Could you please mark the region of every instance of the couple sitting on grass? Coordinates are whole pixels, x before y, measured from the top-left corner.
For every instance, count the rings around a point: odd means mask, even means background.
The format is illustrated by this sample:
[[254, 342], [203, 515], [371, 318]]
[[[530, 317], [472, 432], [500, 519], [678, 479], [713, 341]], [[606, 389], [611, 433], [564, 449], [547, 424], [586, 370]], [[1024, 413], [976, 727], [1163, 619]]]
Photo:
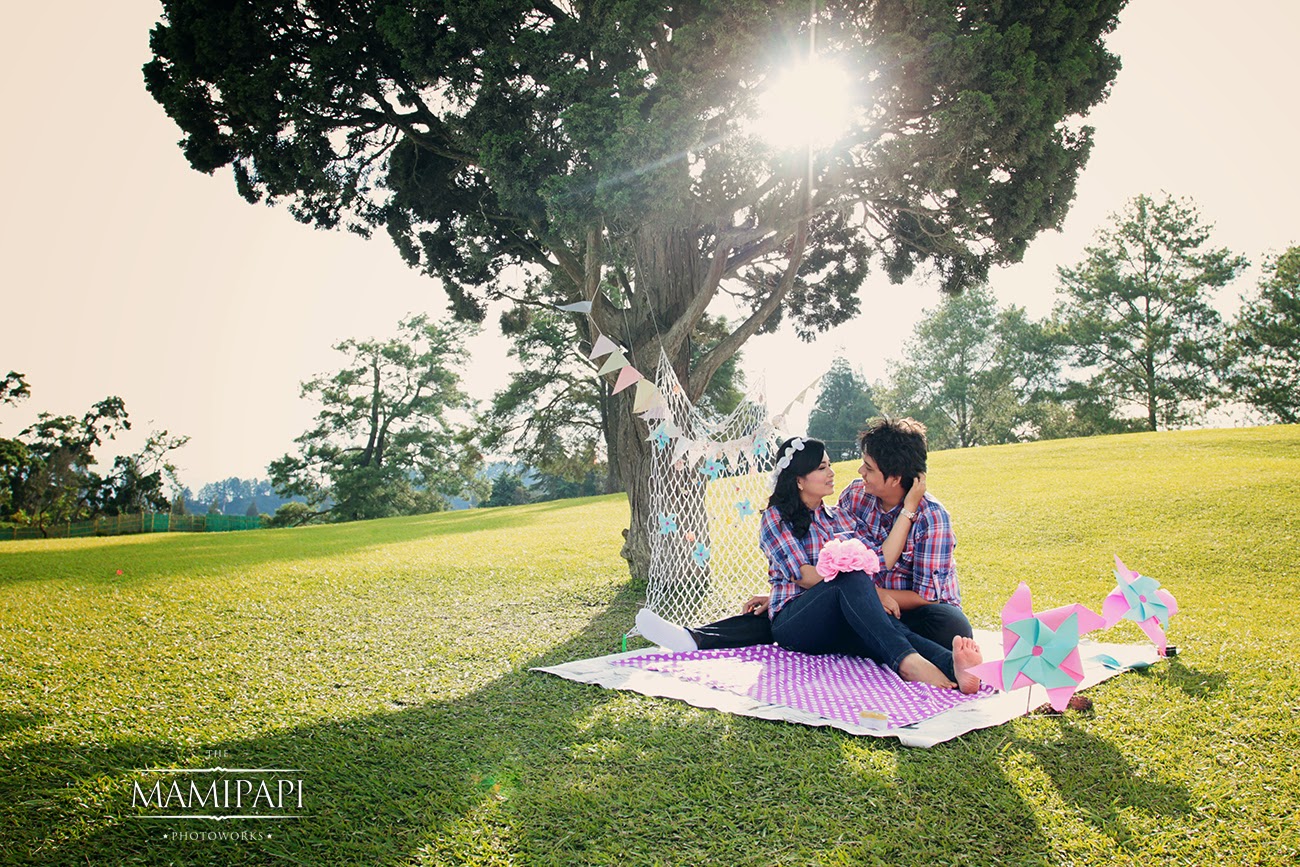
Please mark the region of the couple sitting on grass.
[[[822, 501], [834, 493], [834, 473], [822, 441], [794, 437], [778, 448], [776, 485], [762, 516], [759, 544], [769, 563], [770, 595], [750, 598], [741, 615], [689, 630], [643, 609], [635, 619], [642, 636], [674, 651], [729, 648], [774, 642], [789, 650], [812, 654], [840, 653], [866, 657], [897, 672], [902, 679], [973, 693], [979, 689], [980, 678], [968, 670], [983, 661], [969, 622], [962, 612], [953, 553], [955, 542], [946, 510], [925, 492], [926, 446], [924, 425], [911, 419], [876, 419], [860, 434], [861, 478], [849, 485], [833, 508]], [[873, 576], [861, 569], [836, 573], [817, 562], [828, 542], [857, 539], [871, 552], [861, 560], [878, 561], [880, 568]]]

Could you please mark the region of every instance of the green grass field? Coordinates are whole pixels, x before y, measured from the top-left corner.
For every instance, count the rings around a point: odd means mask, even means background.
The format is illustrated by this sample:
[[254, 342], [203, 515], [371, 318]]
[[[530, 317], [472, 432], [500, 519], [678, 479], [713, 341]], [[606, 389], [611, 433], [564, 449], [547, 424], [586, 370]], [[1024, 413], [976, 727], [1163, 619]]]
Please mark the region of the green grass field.
[[[1293, 864], [1300, 850], [1300, 682], [1296, 658], [1297, 536], [1300, 532], [1300, 426], [1099, 438], [938, 453], [931, 458], [930, 488], [953, 513], [965, 602], [976, 626], [995, 627], [1001, 605], [1020, 580], [1030, 582], [1038, 608], [1078, 601], [1097, 608], [1112, 586], [1113, 554], [1172, 589], [1183, 607], [1169, 631], [1179, 657], [1095, 687], [1093, 712], [1027, 717], [925, 751], [826, 730], [738, 717], [565, 681], [527, 669], [615, 651], [640, 601], [618, 553], [627, 504], [615, 497], [294, 530], [0, 544], [0, 864], [921, 864]], [[131, 783], [147, 768], [303, 768], [307, 816], [283, 822], [150, 822], [131, 807]], [[181, 831], [271, 833], [259, 840], [167, 839]], [[1138, 628], [1123, 623], [1106, 640], [1145, 640]], [[856, 467], [836, 466], [841, 487]]]

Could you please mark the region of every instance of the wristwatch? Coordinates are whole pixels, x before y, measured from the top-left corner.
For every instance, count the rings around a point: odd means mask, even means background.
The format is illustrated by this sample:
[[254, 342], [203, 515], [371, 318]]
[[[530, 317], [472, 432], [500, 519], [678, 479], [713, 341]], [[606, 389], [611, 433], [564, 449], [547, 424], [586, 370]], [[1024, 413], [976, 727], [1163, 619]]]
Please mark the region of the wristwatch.
[[900, 515], [907, 518], [911, 521], [915, 521], [917, 513], [904, 507], [901, 511]]

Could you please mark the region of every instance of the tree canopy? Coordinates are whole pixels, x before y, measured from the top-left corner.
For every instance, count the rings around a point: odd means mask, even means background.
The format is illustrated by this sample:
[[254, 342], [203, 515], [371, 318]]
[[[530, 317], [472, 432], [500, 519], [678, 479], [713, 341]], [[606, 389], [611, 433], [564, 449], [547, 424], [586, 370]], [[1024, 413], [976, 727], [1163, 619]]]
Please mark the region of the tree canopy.
[[[168, 456], [188, 442], [188, 436], [172, 436], [166, 431], [152, 431], [139, 452], [116, 456], [106, 476], [96, 471], [99, 462], [96, 450], [132, 427], [123, 399], [112, 395], [94, 404], [82, 416], [40, 413], [35, 423], [21, 431], [17, 438], [0, 438], [0, 518], [44, 528], [51, 524], [94, 517], [169, 508], [170, 502], [163, 490], [165, 483], [177, 488], [176, 469]], [[0, 404], [13, 403], [30, 396], [30, 388], [22, 375], [11, 372], [0, 383]]]
[[1300, 423], [1300, 246], [1292, 246], [1280, 255], [1268, 257], [1256, 296], [1245, 300], [1231, 331], [1230, 353], [1235, 364], [1228, 383], [1238, 391], [1235, 396], [1284, 423]]
[[477, 468], [478, 454], [466, 446], [447, 413], [470, 406], [459, 386], [458, 355], [467, 330], [464, 326], [440, 326], [421, 314], [401, 321], [398, 336], [385, 340], [345, 340], [333, 347], [348, 356], [348, 364], [331, 376], [319, 376], [302, 384], [302, 395], [321, 403], [314, 426], [296, 439], [300, 450], [272, 462], [268, 472], [276, 490], [287, 496], [302, 496], [321, 513], [339, 521], [435, 511], [445, 507], [445, 497], [459, 493]]
[[1183, 424], [1219, 398], [1219, 379], [1224, 367], [1224, 325], [1211, 303], [1210, 292], [1229, 283], [1248, 263], [1225, 248], [1209, 248], [1211, 226], [1203, 223], [1194, 204], [1167, 195], [1160, 201], [1139, 194], [1112, 218], [1112, 225], [1097, 232], [1097, 242], [1078, 266], [1059, 268], [1062, 301], [1057, 308], [1079, 367], [1097, 369], [1090, 384], [1119, 404], [1139, 407], [1150, 430]]
[[[574, 317], [588, 346], [598, 331], [624, 343], [636, 364], [650, 370], [664, 351], [693, 400], [750, 336], [788, 320], [805, 338], [854, 316], [872, 260], [897, 282], [924, 266], [951, 293], [982, 281], [993, 264], [1017, 261], [1037, 232], [1061, 225], [1093, 138], [1082, 117], [1106, 95], [1120, 63], [1103, 45], [1125, 0], [876, 0], [665, 2], [346, 0], [165, 0], [163, 21], [152, 30], [145, 84], [184, 132], [181, 147], [193, 167], [206, 173], [231, 165], [238, 192], [250, 201], [284, 202], [297, 219], [325, 228], [386, 232], [407, 262], [440, 280], [458, 317], [481, 320], [493, 298], [536, 306], [591, 300], [591, 315]], [[814, 53], [843, 67], [851, 84], [851, 122], [836, 142], [816, 150], [774, 148], [751, 131], [759, 100], [774, 72]], [[650, 461], [628, 397], [609, 421], [629, 478], [644, 479]], [[725, 338], [693, 359], [689, 342], [713, 301], [728, 293], [746, 312]], [[643, 480], [628, 488], [634, 517], [625, 554], [636, 564], [647, 561], [648, 491]], [[519, 285], [513, 265], [549, 276]]]
[[880, 412], [873, 399], [871, 385], [843, 358], [838, 356], [822, 379], [815, 406], [810, 410], [807, 435], [825, 442], [833, 460], [850, 460], [858, 457], [857, 439], [867, 420]]

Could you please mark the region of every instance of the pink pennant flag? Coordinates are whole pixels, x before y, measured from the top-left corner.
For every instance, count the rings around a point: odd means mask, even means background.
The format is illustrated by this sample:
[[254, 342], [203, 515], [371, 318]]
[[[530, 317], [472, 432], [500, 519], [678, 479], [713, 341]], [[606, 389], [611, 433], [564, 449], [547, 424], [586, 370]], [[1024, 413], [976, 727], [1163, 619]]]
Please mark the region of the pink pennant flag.
[[603, 366], [598, 370], [598, 375], [602, 375], [618, 371], [628, 366], [629, 362], [621, 351], [615, 350], [610, 355]]
[[634, 367], [627, 365], [622, 368], [612, 393], [616, 394], [638, 382], [644, 380], [644, 376]]
[[619, 346], [603, 334], [599, 334], [591, 352], [589, 358], [594, 360], [619, 350]]

